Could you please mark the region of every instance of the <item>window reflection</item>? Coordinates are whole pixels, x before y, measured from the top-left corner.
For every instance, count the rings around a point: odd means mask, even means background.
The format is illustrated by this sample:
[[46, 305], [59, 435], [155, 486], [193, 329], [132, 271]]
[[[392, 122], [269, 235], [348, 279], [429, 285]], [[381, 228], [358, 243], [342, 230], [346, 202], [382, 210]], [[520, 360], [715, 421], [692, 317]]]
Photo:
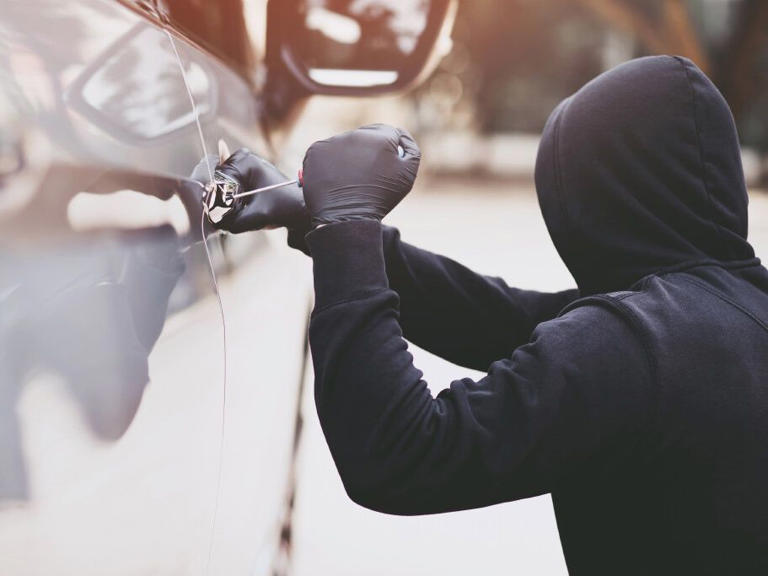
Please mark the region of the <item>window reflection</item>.
[[[250, 76], [259, 62], [255, 58], [245, 19], [253, 11], [258, 12], [259, 7], [254, 5], [254, 0], [224, 0], [191, 2], [187, 0], [165, 0], [164, 5], [167, 9], [169, 18], [175, 29], [182, 31], [192, 39], [245, 75]], [[258, 34], [263, 35], [264, 31], [260, 27]], [[260, 38], [254, 38], [257, 42]]]
[[[194, 115], [173, 53], [168, 49], [168, 38], [160, 31], [141, 25], [113, 47], [105, 57], [92, 66], [91, 74], [85, 73], [69, 94], [76, 107], [95, 124], [108, 124], [113, 134], [116, 128], [129, 137], [150, 140], [162, 137], [194, 123]], [[185, 59], [187, 79], [201, 117], [211, 113], [213, 104], [211, 80], [205, 70], [194, 60]]]

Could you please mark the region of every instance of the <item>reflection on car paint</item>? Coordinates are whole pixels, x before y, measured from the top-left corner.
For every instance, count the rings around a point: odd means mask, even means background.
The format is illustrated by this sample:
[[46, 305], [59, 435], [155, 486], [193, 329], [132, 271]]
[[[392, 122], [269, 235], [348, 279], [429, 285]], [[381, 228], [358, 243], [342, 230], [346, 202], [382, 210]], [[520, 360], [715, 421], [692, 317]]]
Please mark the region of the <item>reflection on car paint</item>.
[[122, 190], [117, 192], [106, 194], [99, 194], [87, 192], [81, 192], [75, 195], [68, 204], [67, 211], [68, 222], [74, 231], [82, 232], [109, 228], [118, 229], [135, 229], [164, 224], [170, 224], [179, 236], [189, 234], [190, 228], [189, 218], [179, 197], [175, 195], [164, 201], [156, 197], [131, 190]]
[[[161, 30], [115, 1], [98, 0], [2, 2], [3, 18], [0, 22], [0, 574], [95, 574], [202, 573], [208, 548], [219, 445], [221, 384], [223, 360], [219, 319], [200, 233], [202, 214], [200, 187], [186, 179], [202, 154], [182, 76]], [[234, 323], [236, 354], [258, 355], [258, 373], [241, 364], [231, 366], [239, 406], [231, 406], [239, 433], [227, 437], [228, 457], [249, 453], [248, 462], [238, 461], [237, 479], [224, 474], [221, 523], [212, 568], [239, 567], [234, 573], [246, 573], [255, 552], [275, 550], [283, 512], [306, 309], [278, 304], [270, 295], [277, 289], [290, 301], [303, 301], [308, 284], [271, 249], [267, 236], [257, 233], [212, 244], [216, 273], [228, 276], [225, 288], [239, 311]], [[222, 136], [235, 148], [245, 145], [264, 153], [255, 88], [213, 56], [175, 36], [194, 99], [203, 109], [201, 130], [210, 151]], [[253, 332], [253, 325], [272, 328]]]
[[[4, 203], [0, 276], [0, 342], [3, 358], [0, 388], [4, 416], [0, 439], [0, 502], [28, 498], [29, 488], [15, 406], [26, 385], [39, 379], [41, 374], [52, 374], [70, 390], [92, 431], [104, 439], [117, 439], [127, 430], [138, 408], [144, 389], [149, 381], [148, 358], [169, 313], [182, 310], [211, 289], [197, 271], [205, 261], [201, 248], [189, 249], [201, 234], [190, 224], [201, 220], [200, 191], [183, 180], [94, 165], [70, 166], [57, 160], [56, 152], [37, 170], [39, 177], [31, 180], [20, 172], [24, 164], [24, 149], [41, 138], [4, 131], [2, 180]], [[36, 115], [36, 125], [49, 130], [52, 142], [66, 135], [67, 154], [78, 153], [77, 131], [66, 114], [46, 112], [66, 105], [101, 114], [111, 137], [124, 133], [147, 140], [166, 136], [196, 122], [196, 115], [185, 95], [183, 78], [165, 33], [139, 21], [65, 89], [64, 75], [100, 35], [87, 24], [121, 21], [109, 18], [114, 10], [96, 2], [81, 2], [73, 10], [87, 13], [87, 19], [72, 18], [67, 46], [51, 45], [43, 34], [47, 17], [36, 18], [29, 34], [17, 29], [2, 39], [14, 38], [8, 60], [0, 59], [0, 72], [5, 71], [0, 102], [23, 113], [17, 125], [21, 130]], [[211, 77], [199, 63], [188, 64], [189, 85], [207, 114], [216, 114], [216, 100]], [[64, 27], [70, 20], [51, 2], [40, 0], [25, 8], [15, 4], [8, 7], [17, 22], [31, 18], [35, 9], [50, 8], [49, 18]], [[163, 219], [161, 210], [149, 215], [146, 200], [166, 205], [173, 199], [172, 217]], [[140, 216], [127, 199], [143, 197]], [[98, 205], [113, 212], [109, 219], [98, 213]], [[138, 18], [121, 11], [122, 20], [134, 21]]]
[[[169, 299], [185, 269], [174, 231], [169, 225], [115, 235], [110, 242], [93, 243], [84, 238], [63, 243], [55, 249], [46, 246], [7, 253], [0, 258], [3, 282], [1, 286], [0, 347], [3, 351], [5, 376], [0, 390], [2, 406], [11, 411], [24, 385], [42, 372], [54, 373], [63, 381], [80, 404], [87, 421], [95, 433], [106, 439], [115, 439], [123, 434], [132, 420], [149, 379], [147, 360], [164, 324]], [[27, 488], [12, 468], [4, 468], [0, 478], [0, 499], [24, 496]], [[18, 460], [22, 446], [18, 442], [1, 446], [0, 461]], [[13, 433], [3, 439], [19, 436]]]
[[[185, 96], [185, 88], [179, 73], [170, 73], [177, 65], [174, 54], [167, 49], [168, 38], [162, 33], [146, 24], [138, 24], [80, 76], [67, 93], [67, 100], [94, 124], [108, 126], [111, 134], [122, 134], [126, 139], [154, 140], [195, 124], [196, 118]], [[191, 61], [185, 65], [187, 79], [201, 117], [215, 113], [215, 91], [211, 85], [211, 78], [200, 64]]]

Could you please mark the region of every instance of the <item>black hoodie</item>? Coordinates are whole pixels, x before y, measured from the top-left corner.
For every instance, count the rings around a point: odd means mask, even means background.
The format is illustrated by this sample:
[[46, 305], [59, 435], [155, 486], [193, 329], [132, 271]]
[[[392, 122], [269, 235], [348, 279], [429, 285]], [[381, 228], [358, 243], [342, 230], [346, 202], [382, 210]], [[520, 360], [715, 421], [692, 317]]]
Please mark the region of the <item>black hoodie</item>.
[[[310, 331], [316, 378], [316, 403], [322, 426], [346, 489], [353, 500], [372, 509], [397, 514], [423, 514], [478, 507], [551, 492], [570, 574], [768, 574], [768, 276], [747, 241], [747, 199], [736, 132], [728, 106], [706, 76], [687, 59], [666, 57], [634, 60], [599, 77], [557, 107], [544, 130], [535, 178], [541, 207], [553, 241], [580, 288], [551, 295], [509, 288], [502, 280], [480, 276], [452, 261], [402, 243], [397, 232], [370, 220], [329, 225], [307, 236], [314, 261], [316, 300]], [[459, 364], [488, 371], [482, 380], [458, 379], [434, 398], [413, 363], [404, 338]]]

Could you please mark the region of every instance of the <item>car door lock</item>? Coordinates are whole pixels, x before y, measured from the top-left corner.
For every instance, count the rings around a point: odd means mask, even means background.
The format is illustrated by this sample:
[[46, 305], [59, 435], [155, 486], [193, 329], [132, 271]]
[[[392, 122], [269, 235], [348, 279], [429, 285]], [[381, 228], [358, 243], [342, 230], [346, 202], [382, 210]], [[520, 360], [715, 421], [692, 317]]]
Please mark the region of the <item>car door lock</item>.
[[216, 224], [220, 223], [223, 219], [235, 206], [236, 198], [240, 190], [240, 185], [235, 179], [217, 170], [214, 175], [214, 179], [205, 186], [203, 197], [204, 206], [207, 216], [211, 223]]
[[203, 202], [206, 214], [211, 223], [216, 224], [220, 223], [223, 219], [235, 206], [237, 201], [241, 198], [292, 185], [303, 187], [303, 175], [300, 169], [297, 179], [247, 191], [241, 191], [241, 186], [235, 179], [217, 170], [214, 174], [214, 179], [204, 187]]

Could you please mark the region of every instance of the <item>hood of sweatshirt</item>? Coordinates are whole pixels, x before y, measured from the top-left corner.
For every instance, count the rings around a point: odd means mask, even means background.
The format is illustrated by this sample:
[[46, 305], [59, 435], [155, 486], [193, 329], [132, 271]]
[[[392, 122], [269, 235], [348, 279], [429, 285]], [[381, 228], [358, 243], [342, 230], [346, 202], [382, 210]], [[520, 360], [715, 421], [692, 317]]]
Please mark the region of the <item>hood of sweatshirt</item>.
[[633, 60], [602, 74], [561, 103], [550, 116], [542, 137], [536, 165], [536, 185], [540, 206], [553, 242], [584, 295], [626, 289], [644, 276], [682, 266], [708, 262], [731, 263], [753, 259], [755, 253], [746, 239], [748, 224], [747, 208], [748, 200], [741, 161], [740, 146], [732, 114], [722, 95], [702, 71], [686, 58], [662, 56]]

